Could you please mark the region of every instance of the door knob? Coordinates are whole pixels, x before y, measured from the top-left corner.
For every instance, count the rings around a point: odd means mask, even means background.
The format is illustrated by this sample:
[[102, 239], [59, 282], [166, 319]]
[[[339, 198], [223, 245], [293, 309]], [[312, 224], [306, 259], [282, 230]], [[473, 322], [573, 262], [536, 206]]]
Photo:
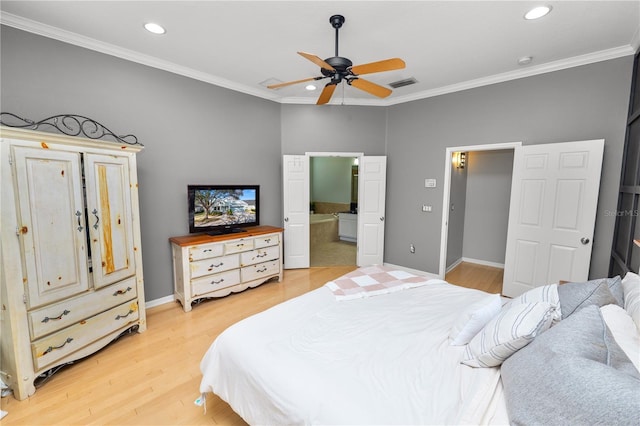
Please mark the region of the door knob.
[[288, 222], [289, 220], [289, 218], [287, 217], [283, 219], [285, 220], [283, 221]]
[[583, 237], [580, 240], [580, 242], [584, 245], [585, 245], [589, 244], [590, 240], [589, 238]]
[[384, 221], [384, 216], [382, 216], [381, 218], [380, 216], [380, 221]]

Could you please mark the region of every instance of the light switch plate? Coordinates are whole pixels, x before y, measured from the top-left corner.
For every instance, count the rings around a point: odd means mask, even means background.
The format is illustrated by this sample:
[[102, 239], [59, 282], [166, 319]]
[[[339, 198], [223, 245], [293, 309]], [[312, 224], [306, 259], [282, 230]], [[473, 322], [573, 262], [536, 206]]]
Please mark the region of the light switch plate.
[[430, 188], [435, 188], [436, 186], [436, 179], [425, 179], [425, 187]]

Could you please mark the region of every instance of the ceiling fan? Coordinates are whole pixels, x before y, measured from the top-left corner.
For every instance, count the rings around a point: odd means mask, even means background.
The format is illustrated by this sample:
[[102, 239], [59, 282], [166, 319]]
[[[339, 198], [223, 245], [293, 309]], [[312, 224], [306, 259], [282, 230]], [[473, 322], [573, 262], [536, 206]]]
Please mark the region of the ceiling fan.
[[352, 61], [347, 58], [338, 56], [338, 33], [345, 20], [343, 15], [332, 15], [329, 20], [335, 31], [335, 56], [324, 60], [313, 54], [302, 52], [297, 53], [320, 67], [322, 76], [314, 77], [266, 86], [270, 89], [275, 89], [295, 84], [328, 78], [332, 79], [325, 86], [317, 101], [318, 106], [329, 102], [338, 84], [344, 81], [349, 85], [381, 98], [389, 96], [392, 90], [359, 77], [360, 75], [401, 69], [405, 68], [405, 62], [399, 58], [393, 58], [365, 64], [353, 66]]

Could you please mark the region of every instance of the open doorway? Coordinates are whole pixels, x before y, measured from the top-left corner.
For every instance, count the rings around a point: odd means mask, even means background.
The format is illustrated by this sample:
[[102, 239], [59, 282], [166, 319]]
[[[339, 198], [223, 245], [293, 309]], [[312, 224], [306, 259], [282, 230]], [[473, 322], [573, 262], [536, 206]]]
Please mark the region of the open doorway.
[[285, 269], [309, 268], [310, 264], [309, 221], [310, 213], [310, 186], [309, 165], [311, 157], [345, 157], [358, 158], [358, 198], [356, 227], [357, 231], [356, 265], [363, 266], [383, 263], [385, 218], [386, 184], [386, 156], [365, 156], [361, 153], [307, 153], [303, 155], [283, 155], [283, 209], [284, 235], [283, 252]]
[[447, 148], [443, 202], [443, 218], [439, 276], [444, 279], [447, 272], [453, 271], [459, 267], [463, 269], [471, 265], [475, 275], [479, 276], [478, 269], [486, 269], [486, 279], [491, 279], [501, 282], [504, 265], [509, 214], [514, 149], [522, 144], [520, 142], [498, 144], [456, 147]]
[[319, 266], [355, 265], [357, 252], [357, 217], [358, 195], [358, 157], [318, 156], [311, 156], [310, 161], [310, 208], [309, 225], [310, 267]]

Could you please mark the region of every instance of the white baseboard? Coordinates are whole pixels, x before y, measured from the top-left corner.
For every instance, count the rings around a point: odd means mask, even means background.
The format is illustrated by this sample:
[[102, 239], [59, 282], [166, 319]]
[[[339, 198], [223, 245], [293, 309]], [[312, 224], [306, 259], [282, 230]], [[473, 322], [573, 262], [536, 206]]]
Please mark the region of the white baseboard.
[[463, 257], [460, 261], [471, 263], [487, 266], [503, 269], [504, 269], [504, 263], [499, 263], [482, 260]]
[[436, 274], [431, 273], [401, 266], [388, 263], [384, 262], [386, 263], [382, 264], [386, 267], [396, 268], [411, 273], [418, 275], [422, 275], [430, 278], [439, 279], [441, 278]]
[[168, 296], [153, 300], [146, 302], [145, 303], [145, 308], [147, 309], [168, 303], [175, 302], [176, 299], [175, 299], [174, 295], [169, 295], [171, 296]]
[[445, 274], [448, 273], [459, 265], [463, 262], [463, 259], [461, 258], [457, 260], [453, 263], [453, 264], [446, 268], [446, 270]]

